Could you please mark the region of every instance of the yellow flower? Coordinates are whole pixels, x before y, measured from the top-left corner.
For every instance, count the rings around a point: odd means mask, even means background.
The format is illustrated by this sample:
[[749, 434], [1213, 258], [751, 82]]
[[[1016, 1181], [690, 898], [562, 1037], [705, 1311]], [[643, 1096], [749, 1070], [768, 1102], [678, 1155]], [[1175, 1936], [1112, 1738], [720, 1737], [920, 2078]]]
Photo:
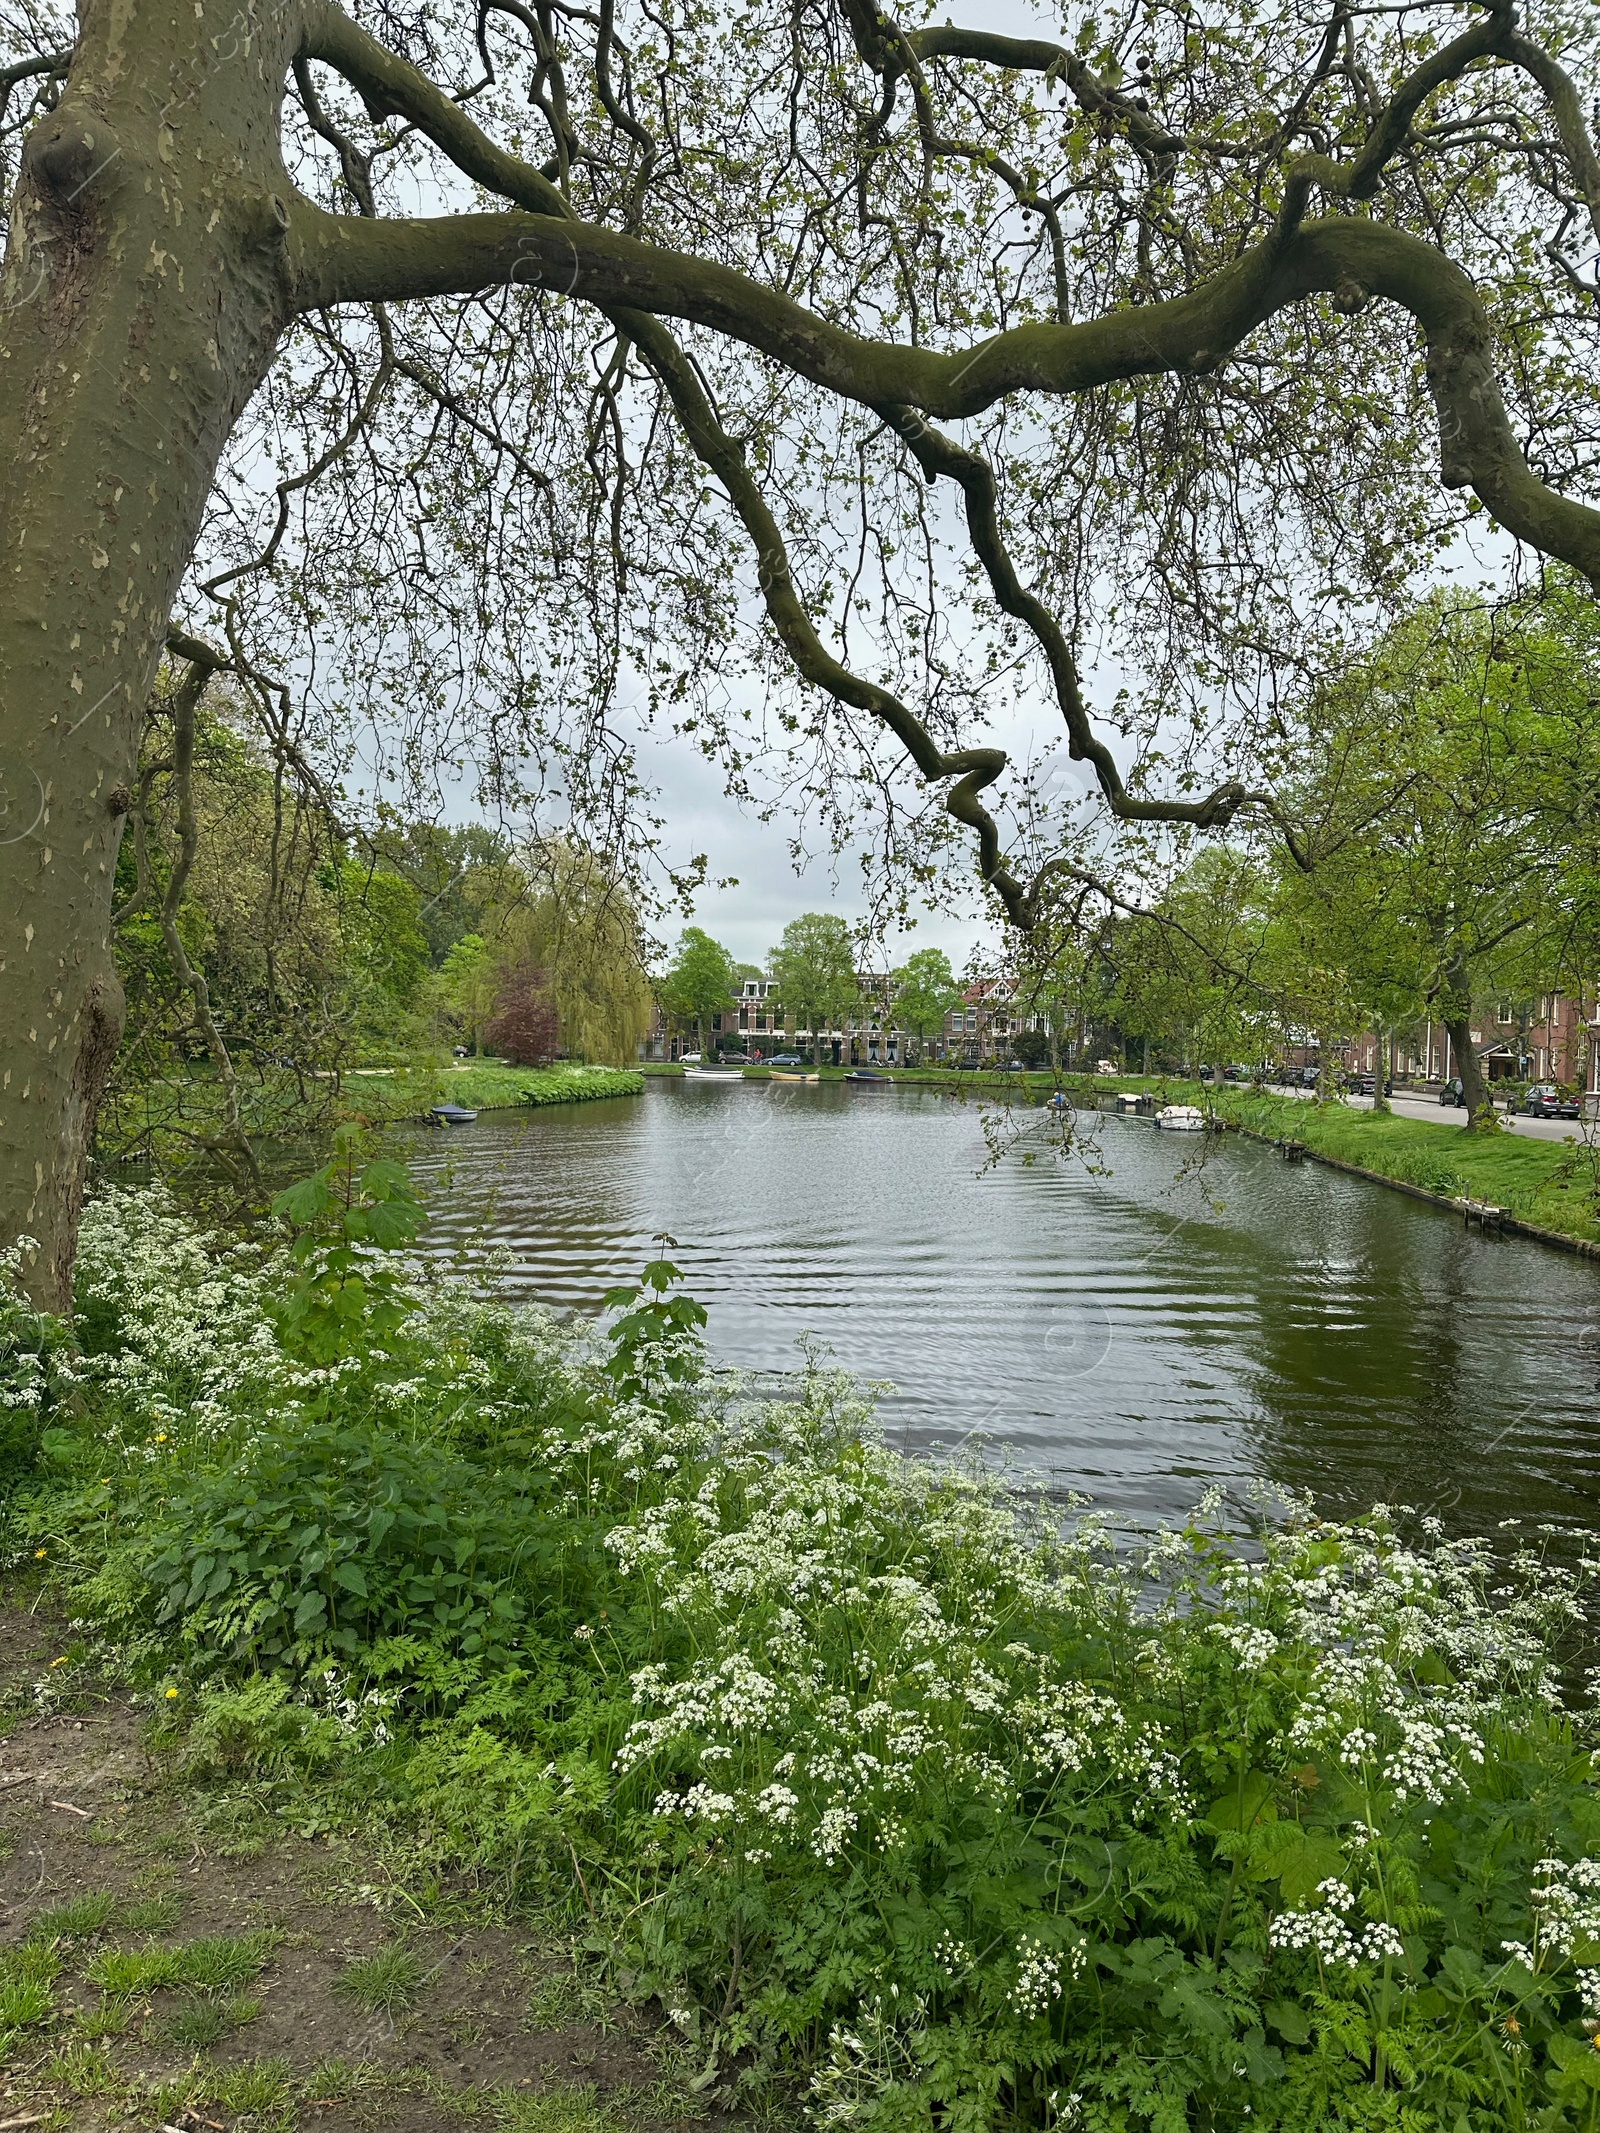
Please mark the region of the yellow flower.
[[35, 1551], [36, 1559], [40, 1559], [45, 1557], [47, 1553], [46, 1548], [40, 1547]]
[[52, 1668], [56, 1668], [65, 1665], [69, 1662], [67, 1655], [63, 1655], [53, 1660], [50, 1664]]
[[169, 1687], [166, 1694], [168, 1700], [174, 1700], [178, 1698], [179, 1690], [175, 1687]]
[[160, 1443], [167, 1441], [167, 1433], [162, 1432], [156, 1434], [154, 1441]]

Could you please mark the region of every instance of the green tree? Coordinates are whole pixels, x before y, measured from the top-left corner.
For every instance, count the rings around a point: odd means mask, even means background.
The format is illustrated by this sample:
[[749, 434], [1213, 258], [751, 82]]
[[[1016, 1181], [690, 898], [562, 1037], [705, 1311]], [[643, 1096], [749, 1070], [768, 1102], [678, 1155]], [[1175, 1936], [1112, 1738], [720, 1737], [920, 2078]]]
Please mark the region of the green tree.
[[902, 967], [893, 973], [892, 1019], [916, 1036], [921, 1045], [943, 1030], [946, 1015], [961, 1003], [963, 995], [945, 952], [930, 947], [913, 953]]
[[1559, 589], [1497, 617], [1461, 599], [1439, 597], [1386, 634], [1369, 657], [1316, 693], [1306, 717], [1306, 772], [1297, 805], [1310, 827], [1304, 871], [1286, 870], [1280, 902], [1295, 924], [1305, 963], [1335, 977], [1361, 1021], [1383, 1029], [1437, 1014], [1449, 1034], [1472, 1125], [1496, 1122], [1471, 1027], [1494, 994], [1525, 995], [1566, 983], [1579, 992], [1591, 984], [1597, 925], [1597, 812], [1600, 808], [1600, 642], [1592, 602]]
[[1108, 1003], [1120, 1029], [1128, 1036], [1162, 1040], [1178, 1051], [1187, 1065], [1213, 1068], [1219, 1083], [1223, 1065], [1242, 1059], [1257, 1064], [1281, 1045], [1284, 1025], [1284, 973], [1275, 952], [1281, 944], [1272, 929], [1273, 870], [1261, 854], [1225, 844], [1203, 851], [1149, 909], [1127, 914], [1115, 928], [1112, 954], [1115, 976]]
[[394, 872], [346, 858], [340, 871], [344, 931], [349, 962], [363, 990], [365, 1020], [375, 1035], [387, 1035], [397, 1027], [397, 1011], [411, 1008], [430, 962], [427, 940], [420, 925], [420, 898], [414, 885]]
[[386, 818], [374, 838], [374, 846], [385, 865], [411, 883], [419, 896], [419, 921], [435, 965], [442, 964], [452, 944], [468, 933], [493, 938], [525, 886], [507, 837], [479, 823], [456, 827]]
[[738, 967], [728, 951], [700, 927], [688, 926], [681, 935], [673, 962], [656, 988], [663, 1012], [681, 1027], [692, 1026], [697, 1047], [704, 1047], [706, 1029], [713, 1015], [723, 1011], [735, 997], [739, 981]]
[[526, 903], [508, 918], [501, 961], [507, 985], [523, 986], [527, 972], [540, 973], [540, 990], [557, 1017], [565, 1050], [589, 1063], [631, 1064], [650, 1025], [652, 1002], [637, 911], [616, 871], [599, 855], [566, 838], [551, 837], [531, 846], [522, 856], [529, 882]]
[[480, 934], [468, 933], [457, 938], [446, 951], [438, 973], [440, 1000], [475, 1054], [480, 1053], [482, 1029], [494, 1009], [498, 968], [497, 953]]
[[860, 988], [856, 970], [854, 937], [847, 922], [834, 914], [810, 913], [791, 921], [769, 957], [769, 974], [778, 985], [787, 1030], [810, 1032], [813, 1054], [818, 1033], [850, 1018], [860, 1003]]

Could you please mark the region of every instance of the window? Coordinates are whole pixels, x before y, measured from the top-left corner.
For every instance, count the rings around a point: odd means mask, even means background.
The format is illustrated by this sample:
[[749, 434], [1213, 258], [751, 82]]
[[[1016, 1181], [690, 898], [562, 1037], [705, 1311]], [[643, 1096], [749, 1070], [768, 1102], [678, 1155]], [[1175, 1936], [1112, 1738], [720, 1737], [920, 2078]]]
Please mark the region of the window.
[[755, 1028], [757, 1032], [765, 1033], [767, 1027], [767, 1019], [766, 1015], [757, 1013], [755, 1020]]
[[1502, 1026], [1507, 1026], [1512, 1024], [1515, 1019], [1510, 1002], [1502, 1002], [1497, 1005], [1496, 1018], [1498, 1023]]

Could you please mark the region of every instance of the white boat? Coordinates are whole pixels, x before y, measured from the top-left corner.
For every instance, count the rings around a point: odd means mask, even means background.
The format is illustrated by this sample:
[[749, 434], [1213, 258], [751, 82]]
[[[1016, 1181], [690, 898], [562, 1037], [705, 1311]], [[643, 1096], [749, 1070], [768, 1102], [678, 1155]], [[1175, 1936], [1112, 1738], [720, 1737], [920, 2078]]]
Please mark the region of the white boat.
[[1205, 1113], [1197, 1107], [1189, 1105], [1168, 1105], [1157, 1113], [1155, 1122], [1158, 1129], [1182, 1132], [1204, 1132], [1207, 1123]]
[[706, 1066], [690, 1066], [683, 1069], [683, 1078], [687, 1080], [730, 1085], [742, 1083], [744, 1073], [738, 1068], [718, 1068]]

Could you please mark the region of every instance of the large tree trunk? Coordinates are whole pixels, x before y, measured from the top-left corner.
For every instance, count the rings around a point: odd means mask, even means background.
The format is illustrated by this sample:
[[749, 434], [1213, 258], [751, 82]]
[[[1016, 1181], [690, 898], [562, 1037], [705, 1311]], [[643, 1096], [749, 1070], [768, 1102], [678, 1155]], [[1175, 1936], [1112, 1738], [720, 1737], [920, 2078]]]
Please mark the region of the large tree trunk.
[[289, 312], [286, 236], [291, 194], [278, 149], [280, 90], [297, 33], [294, 8], [243, 15], [232, 0], [85, 0], [83, 33], [62, 99], [28, 139], [0, 292], [0, 1040], [0, 1248], [35, 1239], [24, 1280], [41, 1305], [68, 1304], [76, 1224], [98, 1103], [119, 1041], [124, 1007], [108, 938], [117, 849], [171, 604], [193, 547], [221, 448], [263, 374]]
[[1446, 967], [1441, 1003], [1443, 1024], [1454, 1053], [1456, 1075], [1461, 1079], [1468, 1129], [1494, 1130], [1498, 1122], [1489, 1088], [1481, 1066], [1470, 1026], [1472, 988], [1470, 971], [1463, 957], [1452, 948]]
[[1494, 1126], [1496, 1119], [1492, 1098], [1478, 1058], [1470, 1027], [1469, 1010], [1459, 1014], [1447, 1012], [1442, 1020], [1453, 1050], [1456, 1073], [1461, 1081], [1468, 1128]]

